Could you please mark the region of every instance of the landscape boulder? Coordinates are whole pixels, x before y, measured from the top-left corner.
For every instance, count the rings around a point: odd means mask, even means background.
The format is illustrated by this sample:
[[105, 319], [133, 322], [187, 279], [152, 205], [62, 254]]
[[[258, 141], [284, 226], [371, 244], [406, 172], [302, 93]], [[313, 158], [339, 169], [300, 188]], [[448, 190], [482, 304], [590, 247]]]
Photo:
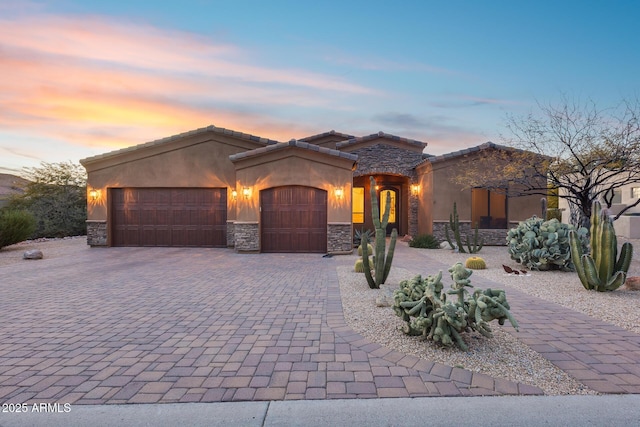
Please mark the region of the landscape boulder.
[[42, 259], [43, 255], [42, 251], [38, 250], [26, 250], [23, 255], [23, 259]]

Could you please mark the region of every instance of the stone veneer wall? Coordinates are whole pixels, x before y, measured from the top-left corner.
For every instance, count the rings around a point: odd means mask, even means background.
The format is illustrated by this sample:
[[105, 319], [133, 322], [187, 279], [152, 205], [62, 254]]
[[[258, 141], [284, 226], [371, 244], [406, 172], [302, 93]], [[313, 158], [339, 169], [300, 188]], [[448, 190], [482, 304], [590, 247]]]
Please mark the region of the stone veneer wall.
[[259, 222], [236, 222], [234, 225], [234, 240], [236, 252], [258, 252], [260, 249], [260, 243]]
[[227, 221], [226, 226], [226, 233], [227, 247], [232, 248], [235, 246], [235, 238], [234, 221]]
[[327, 253], [351, 253], [353, 250], [353, 231], [351, 223], [329, 223], [327, 227]]
[[[507, 229], [478, 229], [479, 238], [482, 237], [485, 246], [506, 246]], [[448, 221], [433, 221], [433, 234], [439, 241], [444, 242], [446, 241], [445, 234], [445, 223], [448, 227]], [[466, 239], [468, 235], [472, 244], [475, 230], [471, 228], [470, 222], [460, 222], [462, 243], [466, 245]], [[517, 226], [517, 223], [510, 223], [510, 228]], [[454, 239], [453, 234], [450, 230], [450, 235], [453, 242]]]
[[377, 144], [370, 146], [361, 148], [348, 152], [358, 155], [357, 167], [353, 176], [359, 176], [377, 174], [385, 174], [400, 175], [409, 177], [412, 182], [415, 178], [415, 166], [422, 161], [422, 157], [421, 153], [392, 146], [385, 144]]
[[99, 220], [86, 220], [87, 232], [87, 244], [91, 246], [107, 246], [107, 222]]

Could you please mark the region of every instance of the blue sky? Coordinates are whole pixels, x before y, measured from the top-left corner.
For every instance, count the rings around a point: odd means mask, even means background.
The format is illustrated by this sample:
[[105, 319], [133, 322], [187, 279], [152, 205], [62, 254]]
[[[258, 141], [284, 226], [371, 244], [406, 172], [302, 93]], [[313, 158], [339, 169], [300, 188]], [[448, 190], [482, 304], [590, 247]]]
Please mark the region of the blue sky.
[[281, 141], [303, 137], [331, 130], [361, 136], [381, 131], [428, 142], [427, 153], [440, 154], [491, 141], [500, 143], [506, 116], [536, 112], [537, 102], [557, 103], [562, 95], [592, 100], [603, 109], [640, 94], [640, 37], [637, 31], [640, 2], [516, 1], [241, 1], [185, 0], [179, 1], [3, 0], [0, 4], [0, 172], [15, 172], [42, 162], [72, 161], [212, 124]]

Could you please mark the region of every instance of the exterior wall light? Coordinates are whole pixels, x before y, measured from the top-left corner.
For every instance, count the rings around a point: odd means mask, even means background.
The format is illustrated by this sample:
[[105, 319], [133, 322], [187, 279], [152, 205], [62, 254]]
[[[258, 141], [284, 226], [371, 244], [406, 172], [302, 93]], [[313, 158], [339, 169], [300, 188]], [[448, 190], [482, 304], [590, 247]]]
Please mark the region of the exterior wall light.
[[338, 199], [342, 199], [344, 195], [344, 190], [341, 188], [336, 188], [334, 191], [335, 197]]
[[231, 191], [232, 200], [236, 201], [237, 199], [237, 192], [235, 189]]
[[420, 190], [420, 185], [416, 184], [412, 184], [411, 187], [411, 193], [415, 196], [417, 196], [419, 194]]
[[249, 199], [251, 195], [251, 189], [248, 187], [243, 187], [242, 193], [244, 198], [247, 199]]
[[100, 194], [99, 190], [93, 189], [92, 188], [89, 192], [89, 198], [93, 201], [97, 201], [100, 195]]

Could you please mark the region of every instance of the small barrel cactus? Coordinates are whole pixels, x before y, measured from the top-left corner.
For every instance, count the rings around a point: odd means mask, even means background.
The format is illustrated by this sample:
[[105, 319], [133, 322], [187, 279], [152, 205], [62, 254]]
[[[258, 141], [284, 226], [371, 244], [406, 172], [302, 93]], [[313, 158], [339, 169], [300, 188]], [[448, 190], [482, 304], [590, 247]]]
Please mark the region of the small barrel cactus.
[[[357, 250], [358, 256], [362, 256], [363, 252], [363, 250], [362, 245], [360, 245]], [[368, 243], [367, 250], [368, 253], [371, 254], [373, 253], [373, 247], [372, 245]]]
[[[362, 258], [359, 258], [355, 263], [354, 267], [354, 271], [358, 273], [364, 273], [364, 262]], [[373, 265], [373, 261], [371, 257], [369, 259], [369, 265]]]
[[479, 269], [486, 269], [486, 265], [485, 260], [480, 257], [470, 257], [465, 261], [465, 266], [466, 268], [478, 270]]

